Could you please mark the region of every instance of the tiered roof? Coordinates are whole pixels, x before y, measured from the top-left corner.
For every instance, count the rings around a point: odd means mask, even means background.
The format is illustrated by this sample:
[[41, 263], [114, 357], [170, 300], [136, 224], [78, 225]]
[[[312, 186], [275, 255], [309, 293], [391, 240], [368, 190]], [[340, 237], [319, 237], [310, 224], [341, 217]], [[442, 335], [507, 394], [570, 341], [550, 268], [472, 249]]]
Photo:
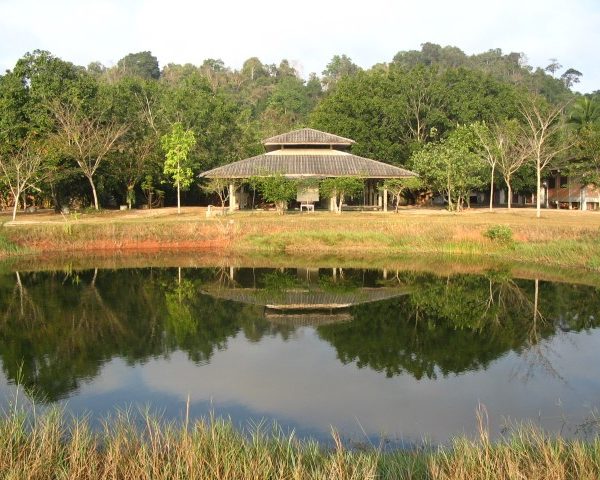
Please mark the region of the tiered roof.
[[254, 176], [266, 176], [276, 174], [281, 174], [287, 177], [327, 177], [358, 176], [368, 178], [402, 178], [416, 176], [413, 172], [396, 166], [352, 154], [346, 151], [355, 142], [351, 139], [309, 128], [305, 128], [265, 139], [263, 143], [269, 152], [228, 164], [202, 173], [199, 177], [212, 178], [248, 178]]

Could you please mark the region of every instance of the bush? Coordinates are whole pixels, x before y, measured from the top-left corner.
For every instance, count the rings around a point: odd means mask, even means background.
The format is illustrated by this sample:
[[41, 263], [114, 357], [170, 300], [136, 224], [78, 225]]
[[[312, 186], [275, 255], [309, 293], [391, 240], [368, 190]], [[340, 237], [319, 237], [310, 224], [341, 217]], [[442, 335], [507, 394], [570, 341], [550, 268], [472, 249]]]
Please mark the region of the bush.
[[510, 227], [506, 225], [492, 225], [485, 231], [483, 235], [493, 241], [501, 243], [511, 243], [513, 240], [513, 233]]

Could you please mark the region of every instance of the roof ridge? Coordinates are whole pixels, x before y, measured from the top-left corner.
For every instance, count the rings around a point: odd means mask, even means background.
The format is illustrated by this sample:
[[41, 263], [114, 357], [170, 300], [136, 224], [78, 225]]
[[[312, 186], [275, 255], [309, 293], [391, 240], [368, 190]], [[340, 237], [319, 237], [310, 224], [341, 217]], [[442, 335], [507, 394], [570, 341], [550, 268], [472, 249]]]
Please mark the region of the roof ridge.
[[327, 144], [350, 145], [355, 143], [355, 141], [351, 139], [309, 127], [305, 127], [277, 135], [264, 139], [262, 143], [265, 145], [290, 144]]

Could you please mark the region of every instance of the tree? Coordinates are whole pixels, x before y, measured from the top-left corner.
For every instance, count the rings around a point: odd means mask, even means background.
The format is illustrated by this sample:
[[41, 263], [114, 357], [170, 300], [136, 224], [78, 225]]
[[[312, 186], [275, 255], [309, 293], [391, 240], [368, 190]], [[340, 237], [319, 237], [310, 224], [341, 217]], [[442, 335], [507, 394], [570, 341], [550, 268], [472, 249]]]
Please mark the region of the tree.
[[250, 182], [255, 185], [265, 201], [275, 203], [278, 214], [283, 214], [288, 202], [295, 198], [297, 191], [297, 182], [280, 174], [276, 174], [260, 177], [251, 177]]
[[562, 125], [560, 121], [565, 105], [550, 105], [538, 98], [531, 98], [521, 104], [521, 113], [525, 121], [524, 133], [530, 154], [530, 159], [534, 163], [536, 171], [536, 218], [541, 217], [541, 178], [543, 170], [561, 153], [572, 146], [568, 143], [562, 142], [560, 137]]
[[225, 214], [225, 205], [228, 199], [230, 194], [229, 187], [232, 181], [228, 179], [218, 178], [211, 178], [207, 183], [201, 186], [202, 191], [206, 192], [208, 194], [215, 194], [218, 196], [221, 203], [222, 213]]
[[499, 167], [502, 174], [508, 190], [508, 208], [511, 209], [512, 197], [512, 179], [514, 174], [524, 165], [528, 158], [529, 150], [526, 140], [523, 135], [518, 123], [516, 120], [508, 120], [503, 123], [496, 126], [495, 131], [499, 154]]
[[322, 72], [323, 78], [323, 83], [326, 89], [331, 89], [341, 78], [354, 75], [361, 70], [359, 66], [354, 63], [348, 55], [342, 54], [344, 55], [335, 55]]
[[490, 167], [491, 171], [490, 189], [489, 210], [493, 211], [494, 176], [498, 161], [499, 153], [497, 149], [497, 145], [495, 139], [486, 124], [478, 123], [473, 125], [473, 130], [478, 137], [481, 148], [481, 152], [480, 154], [484, 161], [487, 162]]
[[94, 180], [94, 176], [102, 162], [114, 147], [116, 142], [126, 133], [128, 127], [113, 121], [102, 122], [101, 115], [85, 115], [79, 107], [58, 102], [49, 104], [57, 123], [57, 137], [65, 153], [74, 159], [91, 186], [95, 209], [99, 211], [99, 203]]
[[408, 177], [404, 178], [400, 178], [388, 179], [384, 181], [383, 185], [383, 189], [387, 190], [393, 197], [395, 206], [395, 212], [398, 213], [399, 204], [402, 196], [407, 190], [416, 190], [422, 187], [422, 181], [417, 177]]
[[460, 211], [472, 190], [480, 188], [485, 184], [484, 175], [486, 175], [485, 166], [480, 160], [476, 150], [476, 144], [477, 140], [472, 128], [468, 126], [459, 126], [455, 131], [451, 132], [449, 136], [439, 142], [426, 144], [423, 149], [413, 154], [410, 160], [410, 164], [423, 180], [432, 190], [443, 193], [448, 203], [448, 210]]
[[495, 123], [490, 126], [484, 123], [477, 123], [472, 126], [479, 140], [479, 149], [481, 157], [487, 162], [491, 169], [490, 194], [489, 209], [493, 211], [494, 174], [497, 167], [500, 171], [508, 188], [508, 208], [511, 209], [512, 197], [512, 189], [511, 180], [515, 172], [519, 170], [528, 158], [529, 152], [525, 139], [516, 120], [506, 120], [499, 123]]
[[171, 132], [162, 136], [161, 141], [162, 148], [166, 155], [166, 159], [164, 165], [164, 174], [171, 177], [177, 190], [177, 212], [181, 214], [180, 199], [180, 191], [189, 187], [193, 178], [193, 171], [189, 164], [189, 152], [196, 143], [196, 139], [192, 130], [185, 130], [181, 123], [177, 122], [171, 127]]
[[117, 62], [117, 68], [126, 76], [137, 76], [147, 80], [152, 79], [158, 79], [160, 76], [160, 70], [157, 58], [149, 51], [142, 51], [144, 52], [132, 53], [127, 55]]
[[2, 173], [2, 179], [10, 189], [14, 199], [14, 203], [12, 215], [12, 220], [15, 220], [20, 197], [28, 188], [37, 189], [37, 184], [43, 180], [45, 175], [44, 161], [43, 152], [39, 145], [33, 145], [26, 141], [17, 152], [0, 155], [0, 169]]
[[345, 197], [352, 197], [363, 191], [364, 187], [364, 182], [360, 177], [347, 176], [345, 177], [340, 177], [326, 178], [320, 183], [319, 190], [324, 196], [334, 198], [335, 204], [335, 212], [339, 214], [341, 213]]
[[574, 126], [577, 131], [591, 124], [600, 123], [600, 96], [587, 95], [580, 97], [574, 101], [568, 113], [568, 123]]
[[135, 200], [135, 190], [141, 179], [147, 174], [159, 177], [162, 170], [163, 165], [159, 131], [163, 130], [160, 100], [164, 87], [158, 82], [131, 77], [127, 77], [115, 84], [103, 85], [102, 91], [102, 98], [109, 106], [110, 117], [116, 121], [129, 125], [128, 130], [121, 140], [121, 147], [113, 155], [113, 160], [109, 174], [115, 178], [124, 195], [124, 200], [131, 208]]
[[584, 185], [591, 184], [595, 185], [596, 187], [600, 186], [600, 125], [588, 124], [579, 130], [577, 136], [577, 145], [575, 158], [573, 158], [568, 167], [569, 175], [580, 179]]
[[564, 84], [567, 88], [571, 88], [575, 84], [580, 82], [580, 78], [583, 74], [579, 71], [573, 68], [569, 68], [560, 77]]

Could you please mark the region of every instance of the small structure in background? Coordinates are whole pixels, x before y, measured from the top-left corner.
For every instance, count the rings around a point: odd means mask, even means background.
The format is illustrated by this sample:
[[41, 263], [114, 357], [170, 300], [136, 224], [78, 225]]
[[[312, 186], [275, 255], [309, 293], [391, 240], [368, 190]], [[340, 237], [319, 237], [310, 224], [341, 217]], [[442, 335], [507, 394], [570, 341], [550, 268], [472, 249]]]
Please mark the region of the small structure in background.
[[[267, 177], [273, 175], [282, 175], [288, 178], [317, 181], [328, 178], [345, 177], [360, 177], [364, 182], [364, 188], [360, 198], [355, 198], [354, 208], [374, 209], [388, 211], [388, 191], [380, 188], [385, 179], [414, 177], [416, 174], [408, 170], [378, 161], [352, 154], [349, 149], [355, 142], [350, 139], [313, 129], [305, 128], [269, 138], [263, 141], [266, 153], [222, 166], [200, 174], [201, 178], [231, 179], [229, 201], [229, 211], [248, 207], [248, 186], [243, 182], [255, 177]], [[323, 198], [316, 187], [300, 187], [296, 200], [300, 209], [314, 210], [315, 206], [331, 211], [335, 210], [335, 198]], [[236, 189], [236, 182], [242, 180], [241, 187]]]
[[585, 210], [598, 210], [600, 207], [600, 189], [592, 185], [584, 185], [573, 179], [561, 174], [559, 170], [552, 171], [545, 184], [547, 191], [547, 208], [561, 208]]

